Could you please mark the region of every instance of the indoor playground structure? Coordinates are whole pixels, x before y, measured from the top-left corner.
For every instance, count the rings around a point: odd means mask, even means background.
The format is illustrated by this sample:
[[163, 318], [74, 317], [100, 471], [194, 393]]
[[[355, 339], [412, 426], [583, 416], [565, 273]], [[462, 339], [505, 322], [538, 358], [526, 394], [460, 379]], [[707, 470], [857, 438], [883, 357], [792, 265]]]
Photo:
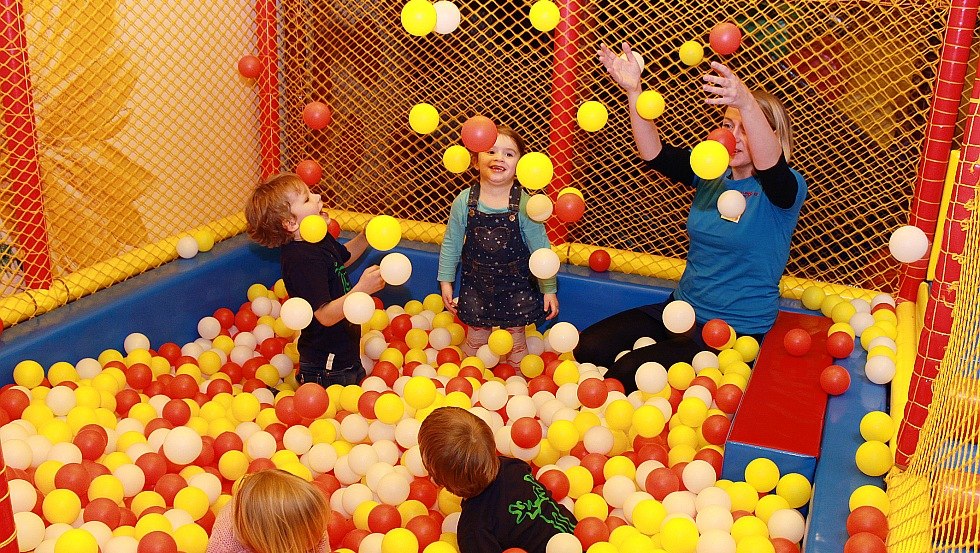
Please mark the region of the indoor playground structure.
[[[420, 462], [416, 433], [423, 417], [442, 404], [470, 408], [493, 427], [499, 452], [528, 460], [541, 483], [580, 520], [575, 532], [553, 538], [548, 553], [668, 552], [681, 553], [976, 551], [980, 543], [980, 221], [976, 196], [980, 150], [980, 47], [975, 42], [978, 0], [908, 1], [701, 2], [546, 0], [255, 1], [255, 5], [209, 0], [189, 4], [109, 0], [0, 1], [0, 108], [4, 131], [0, 162], [0, 385], [0, 553], [204, 553], [213, 521], [245, 473], [276, 466], [314, 482], [330, 498], [329, 550], [364, 553], [453, 553], [460, 500], [432, 483]], [[644, 112], [672, 143], [698, 146], [718, 124], [720, 112], [704, 103], [700, 80], [712, 60], [724, 61], [751, 87], [763, 88], [785, 100], [796, 132], [792, 163], [810, 187], [781, 284], [782, 311], [762, 345], [713, 320], [703, 335], [712, 348], [686, 363], [644, 367], [630, 396], [600, 368], [571, 357], [580, 329], [614, 312], [665, 299], [683, 271], [690, 192], [644, 170], [632, 144], [625, 97], [595, 58], [598, 46], [630, 43], [643, 69]], [[469, 152], [504, 123], [520, 131], [533, 154], [520, 177], [554, 245], [532, 259], [532, 270], [558, 275], [561, 315], [529, 332], [529, 355], [517, 368], [497, 362], [513, 346], [498, 334], [473, 358], [459, 352], [465, 329], [443, 309], [436, 280], [437, 254], [453, 197], [475, 181]], [[295, 172], [321, 196], [334, 224], [302, 228], [308, 241], [366, 231], [373, 247], [353, 273], [380, 262], [389, 285], [373, 299], [344, 306], [347, 318], [363, 327], [361, 346], [369, 377], [354, 387], [296, 385], [294, 339], [313, 315], [283, 289], [277, 252], [248, 242], [242, 208], [253, 186], [279, 172]]]

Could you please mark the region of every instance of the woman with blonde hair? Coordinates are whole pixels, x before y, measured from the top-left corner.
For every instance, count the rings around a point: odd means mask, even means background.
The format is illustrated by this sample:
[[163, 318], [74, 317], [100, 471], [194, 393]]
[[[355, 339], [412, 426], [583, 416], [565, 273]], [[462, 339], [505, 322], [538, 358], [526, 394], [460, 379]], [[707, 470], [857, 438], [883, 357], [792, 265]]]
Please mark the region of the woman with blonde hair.
[[208, 544], [207, 553], [326, 553], [331, 550], [327, 533], [327, 521], [330, 511], [327, 500], [317, 487], [301, 478], [282, 470], [272, 469], [257, 472], [244, 476], [233, 499], [217, 516]]

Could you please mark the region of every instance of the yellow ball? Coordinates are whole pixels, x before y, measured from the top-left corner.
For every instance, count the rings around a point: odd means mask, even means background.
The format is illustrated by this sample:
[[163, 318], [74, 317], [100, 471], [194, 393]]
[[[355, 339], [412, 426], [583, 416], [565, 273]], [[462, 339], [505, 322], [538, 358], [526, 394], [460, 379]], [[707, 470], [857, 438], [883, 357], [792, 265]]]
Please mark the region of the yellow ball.
[[240, 478], [245, 474], [248, 467], [248, 459], [244, 452], [235, 450], [230, 450], [221, 455], [218, 465], [219, 472], [227, 479], [234, 481]]
[[579, 434], [575, 427], [573, 422], [565, 420], [558, 420], [553, 422], [547, 431], [547, 440], [558, 450], [564, 452], [570, 451], [579, 441]]
[[662, 528], [661, 535], [662, 544], [665, 550], [674, 553], [692, 553], [696, 550], [699, 534], [697, 527], [694, 521], [688, 518], [678, 517], [669, 520], [664, 523]]
[[570, 485], [568, 495], [571, 499], [576, 499], [587, 493], [591, 492], [594, 486], [594, 479], [590, 471], [582, 465], [576, 465], [565, 469], [565, 473], [568, 478]]
[[716, 179], [722, 176], [728, 168], [730, 163], [730, 157], [727, 148], [719, 142], [712, 140], [705, 140], [695, 146], [692, 150], [690, 160], [690, 164], [695, 174], [701, 178], [708, 181]]
[[405, 410], [402, 398], [396, 394], [390, 393], [381, 394], [376, 400], [375, 405], [375, 413], [378, 420], [387, 424], [395, 424], [403, 418]]
[[189, 486], [178, 491], [174, 498], [174, 507], [185, 511], [190, 514], [194, 520], [198, 520], [205, 515], [210, 507], [210, 501], [208, 495], [201, 489], [193, 486]]
[[877, 508], [887, 516], [890, 512], [890, 503], [886, 491], [877, 486], [868, 484], [857, 488], [852, 493], [849, 499], [849, 510], [853, 511], [859, 507], [864, 506], [871, 506]]
[[696, 376], [695, 370], [691, 364], [684, 362], [677, 362], [670, 366], [668, 370], [668, 383], [674, 388], [681, 391], [685, 390], [689, 387], [691, 382]]
[[775, 547], [768, 536], [756, 535], [750, 535], [737, 542], [735, 553], [775, 553]]
[[859, 446], [855, 454], [855, 460], [858, 468], [865, 474], [869, 476], [879, 476], [883, 475], [894, 466], [894, 459], [891, 451], [888, 445], [880, 441], [875, 440], [865, 442]]
[[98, 553], [99, 547], [97, 540], [91, 533], [86, 530], [73, 528], [60, 535], [55, 542], [54, 549], [54, 553]]
[[259, 283], [253, 283], [247, 290], [247, 297], [249, 301], [253, 301], [260, 296], [267, 296], [269, 291], [267, 287], [263, 284]]
[[406, 31], [413, 36], [424, 36], [430, 33], [435, 27], [437, 19], [436, 9], [429, 0], [409, 0], [402, 9], [401, 14], [401, 22]]
[[779, 470], [776, 464], [772, 461], [766, 458], [758, 458], [749, 462], [745, 469], [745, 481], [759, 492], [762, 493], [769, 492], [775, 488], [780, 478]]
[[81, 511], [81, 499], [73, 492], [66, 489], [55, 489], [45, 495], [42, 504], [42, 512], [46, 520], [52, 523], [56, 523], [60, 522], [70, 524], [74, 522]]
[[700, 398], [694, 397], [683, 398], [678, 406], [677, 411], [677, 415], [681, 423], [690, 427], [698, 427], [707, 418], [708, 406]]
[[449, 514], [461, 511], [461, 498], [453, 494], [444, 488], [441, 488], [437, 495], [437, 506], [442, 513]]
[[206, 553], [209, 536], [206, 531], [200, 525], [191, 523], [181, 526], [174, 530], [173, 535], [177, 545], [178, 550], [187, 553]]
[[304, 217], [300, 222], [299, 230], [302, 238], [305, 242], [316, 243], [322, 241], [326, 235], [328, 230], [328, 226], [326, 220], [321, 216], [317, 214]]
[[620, 455], [616, 455], [607, 460], [603, 467], [603, 473], [606, 479], [619, 475], [626, 476], [632, 479], [635, 478], [636, 468], [632, 461], [627, 457]]
[[894, 432], [894, 422], [889, 414], [881, 411], [873, 411], [868, 413], [861, 419], [860, 426], [860, 432], [863, 438], [869, 441], [873, 440], [883, 442], [887, 442], [892, 439]]
[[403, 528], [394, 528], [385, 534], [381, 543], [381, 553], [417, 553], [419, 546], [418, 540], [414, 533], [407, 529]]
[[755, 516], [750, 515], [741, 517], [735, 521], [731, 529], [731, 533], [734, 539], [738, 542], [751, 536], [759, 536], [768, 537], [768, 527], [761, 519]]
[[[609, 403], [606, 407], [605, 415], [607, 424], [610, 429], [625, 431], [632, 427], [635, 409], [631, 403], [625, 399], [618, 399]], [[642, 417], [647, 420], [655, 416], [646, 414]], [[647, 430], [652, 431], [653, 427]], [[661, 419], [663, 418], [661, 412]]]
[[580, 375], [577, 364], [574, 361], [566, 360], [560, 363], [556, 368], [553, 377], [554, 382], [559, 386], [571, 383], [576, 383], [579, 381]]
[[209, 229], [201, 229], [191, 233], [198, 245], [199, 252], [205, 252], [209, 251], [213, 248], [216, 238], [215, 233]]
[[159, 531], [170, 534], [173, 529], [171, 522], [163, 514], [155, 513], [149, 513], [139, 518], [135, 526], [135, 536], [138, 540], [150, 533], [155, 531]]
[[600, 130], [606, 123], [608, 119], [608, 112], [605, 106], [601, 102], [595, 101], [585, 101], [579, 108], [577, 112], [577, 120], [580, 127], [588, 132], [594, 132]]
[[115, 476], [111, 474], [104, 474], [93, 479], [88, 488], [88, 497], [90, 500], [98, 498], [107, 498], [112, 500], [118, 504], [121, 504], [125, 495], [124, 487], [121, 481]]
[[488, 342], [489, 349], [497, 356], [502, 356], [510, 352], [513, 348], [514, 344], [513, 335], [505, 329], [499, 329], [494, 331], [489, 335]]
[[760, 346], [757, 340], [751, 336], [741, 336], [736, 339], [733, 346], [734, 350], [739, 352], [745, 363], [751, 362], [755, 360], [760, 350]]
[[853, 341], [855, 337], [855, 332], [852, 326], [847, 322], [841, 322], [839, 323], [835, 323], [828, 329], [827, 334], [829, 336], [837, 332], [843, 332], [849, 335]]
[[632, 412], [632, 429], [639, 435], [645, 438], [649, 438], [660, 434], [666, 425], [666, 421], [662, 412], [658, 407], [651, 405], [643, 405]]
[[665, 109], [665, 103], [664, 99], [660, 93], [652, 90], [648, 90], [641, 92], [637, 99], [636, 109], [638, 114], [645, 119], [651, 120], [662, 115]]
[[770, 494], [760, 498], [755, 511], [756, 516], [763, 522], [767, 524], [772, 514], [779, 510], [790, 508], [787, 500], [779, 495]]
[[703, 60], [704, 54], [704, 48], [698, 41], [686, 41], [681, 46], [679, 50], [679, 55], [680, 59], [685, 65], [692, 66], [699, 64]]
[[428, 334], [424, 329], [418, 328], [412, 328], [406, 333], [405, 342], [409, 347], [410, 349], [417, 350], [423, 350], [428, 344]]
[[140, 517], [143, 512], [148, 508], [153, 507], [165, 507], [166, 503], [163, 497], [159, 493], [152, 491], [144, 491], [136, 494], [131, 503], [131, 507], [136, 516]]
[[532, 6], [530, 10], [529, 17], [531, 23], [534, 28], [542, 32], [548, 32], [554, 29], [560, 21], [560, 12], [557, 6], [550, 0], [537, 0]]
[[54, 386], [67, 382], [76, 382], [79, 380], [79, 376], [74, 366], [66, 362], [61, 361], [53, 364], [48, 371], [48, 379], [51, 385]]
[[831, 309], [831, 317], [835, 323], [845, 323], [849, 321], [851, 317], [856, 314], [856, 308], [848, 301], [841, 301]]
[[[389, 215], [379, 215], [372, 218], [368, 223], [365, 230], [366, 237], [369, 244], [375, 249], [381, 251], [387, 251], [395, 247], [401, 239], [402, 233], [399, 221]], [[428, 0], [410, 0], [408, 4], [417, 3], [423, 3], [432, 7]]]
[[725, 490], [732, 502], [732, 510], [743, 510], [749, 512], [754, 512], [759, 499], [757, 490], [752, 486], [745, 482], [732, 482]]
[[791, 508], [797, 509], [809, 503], [812, 493], [812, 486], [806, 477], [798, 473], [789, 473], [782, 477], [777, 484], [776, 489], [776, 494], [785, 499]]
[[[444, 305], [440, 294], [433, 293], [428, 295], [423, 299], [422, 303], [424, 310], [428, 310], [437, 315], [444, 311]], [[436, 326], [433, 318], [433, 327]]]
[[432, 404], [435, 399], [437, 393], [437, 389], [434, 383], [430, 378], [421, 376], [412, 376], [405, 384], [403, 395], [406, 403], [417, 410], [426, 407]]
[[531, 190], [538, 190], [543, 188], [551, 182], [554, 170], [552, 162], [548, 156], [540, 152], [531, 152], [524, 155], [518, 160], [516, 168], [516, 176], [522, 186]]
[[826, 296], [825, 292], [820, 287], [814, 286], [810, 286], [805, 288], [801, 296], [801, 301], [804, 307], [811, 310], [818, 310], [822, 304]]
[[651, 499], [646, 499], [638, 502], [634, 508], [632, 515], [632, 522], [636, 529], [645, 535], [650, 536], [660, 532], [663, 521], [667, 514], [666, 509], [659, 500]]
[[44, 378], [44, 369], [38, 362], [31, 360], [25, 360], [17, 363], [13, 370], [13, 376], [15, 384], [31, 389], [40, 385]]
[[409, 122], [410, 126], [416, 133], [423, 134], [428, 134], [436, 129], [440, 121], [439, 113], [433, 105], [426, 103], [418, 103], [411, 108], [409, 115]]
[[609, 511], [608, 505], [601, 495], [589, 492], [582, 495], [574, 502], [573, 513], [578, 520], [589, 517], [594, 517], [604, 521], [607, 518]]
[[472, 163], [471, 154], [464, 146], [458, 145], [453, 145], [446, 149], [443, 155], [443, 163], [446, 169], [454, 174], [458, 174], [462, 173], [468, 169]]
[[538, 376], [543, 373], [545, 366], [542, 358], [535, 354], [528, 354], [520, 361], [520, 372], [526, 377], [530, 379]]

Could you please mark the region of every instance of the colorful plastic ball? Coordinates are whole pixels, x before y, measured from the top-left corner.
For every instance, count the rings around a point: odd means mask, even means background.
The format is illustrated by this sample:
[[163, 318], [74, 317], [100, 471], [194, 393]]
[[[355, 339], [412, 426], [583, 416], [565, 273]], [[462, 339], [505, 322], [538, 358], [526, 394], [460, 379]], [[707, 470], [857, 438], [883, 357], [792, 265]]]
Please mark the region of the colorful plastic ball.
[[746, 206], [745, 196], [739, 190], [727, 190], [719, 196], [717, 203], [717, 208], [721, 216], [728, 219], [736, 220], [744, 213]]
[[260, 76], [262, 69], [262, 64], [259, 58], [253, 55], [245, 55], [240, 58], [237, 65], [238, 71], [244, 78], [255, 79]]
[[608, 111], [602, 103], [597, 101], [587, 101], [580, 105], [577, 112], [577, 122], [582, 129], [588, 132], [594, 132], [599, 130], [604, 127], [608, 119]]
[[710, 131], [706, 138], [708, 140], [713, 140], [718, 142], [725, 146], [730, 156], [735, 156], [736, 140], [732, 132], [728, 128], [720, 127], [711, 131]]
[[43, 519], [35, 513], [30, 511], [13, 513], [13, 524], [16, 531], [16, 537], [17, 549], [13, 549], [14, 551], [18, 550], [22, 553], [33, 551], [44, 541], [45, 535], [45, 523]]
[[557, 273], [560, 267], [560, 260], [557, 254], [549, 248], [539, 248], [530, 254], [529, 263], [529, 269], [534, 276], [540, 279], [548, 279], [554, 277]]
[[421, 37], [426, 35], [434, 30], [437, 20], [437, 14], [435, 8], [429, 0], [409, 0], [403, 7], [401, 11], [401, 24], [410, 35]]
[[720, 319], [711, 319], [705, 323], [702, 329], [702, 338], [706, 345], [715, 349], [721, 349], [730, 341], [731, 335], [731, 327], [724, 321]]
[[797, 509], [809, 503], [812, 493], [812, 487], [808, 479], [800, 473], [788, 473], [780, 478], [776, 486], [775, 493], [786, 500], [791, 508]]
[[286, 300], [282, 305], [280, 311], [280, 317], [287, 328], [298, 331], [306, 328], [312, 322], [313, 314], [314, 316], [312, 307], [307, 300], [299, 297], [293, 297]]
[[826, 343], [826, 352], [836, 359], [843, 359], [848, 357], [854, 349], [854, 338], [844, 332], [834, 332], [828, 336]]
[[418, 134], [428, 134], [432, 132], [437, 128], [440, 121], [440, 117], [438, 112], [435, 107], [427, 103], [418, 103], [412, 107], [409, 113], [409, 123], [411, 128]]
[[554, 171], [553, 164], [549, 157], [545, 154], [540, 152], [529, 152], [521, 157], [517, 162], [516, 171], [516, 176], [521, 185], [530, 190], [540, 190], [549, 184], [552, 180]]
[[99, 549], [99, 545], [93, 534], [83, 529], [73, 528], [60, 535], [55, 542], [54, 547], [54, 553], [98, 553]]
[[855, 459], [858, 469], [865, 474], [869, 476], [882, 476], [894, 466], [894, 458], [888, 445], [880, 441], [867, 441], [858, 447], [855, 454]]
[[452, 145], [447, 148], [443, 155], [443, 164], [447, 170], [455, 174], [460, 174], [470, 168], [472, 161], [471, 155], [469, 151], [466, 147], [459, 145]]
[[862, 417], [859, 427], [862, 437], [866, 440], [875, 440], [883, 442], [887, 442], [892, 439], [894, 431], [894, 422], [890, 414], [881, 411], [871, 411]]
[[[587, 549], [595, 543], [608, 541], [610, 533], [609, 528], [602, 519], [595, 517], [587, 517], [579, 520], [574, 529], [574, 537], [578, 539], [578, 544], [568, 542], [572, 552], [576, 550], [575, 546], [578, 545], [578, 550]], [[553, 544], [554, 538], [549, 541], [549, 547], [556, 547], [557, 544]], [[567, 548], [557, 549], [554, 551], [570, 551]]]
[[704, 54], [704, 47], [698, 42], [693, 40], [684, 42], [679, 49], [679, 55], [681, 62], [688, 66], [694, 66], [698, 64], [703, 60]]
[[538, 222], [544, 222], [551, 216], [554, 210], [554, 205], [551, 199], [545, 194], [533, 194], [528, 200], [525, 205], [525, 211], [529, 219]]
[[682, 334], [693, 328], [695, 321], [695, 312], [692, 306], [688, 303], [681, 300], [676, 300], [667, 304], [663, 311], [663, 322], [666, 328], [671, 332], [677, 334]]
[[895, 259], [902, 263], [909, 263], [917, 261], [923, 258], [929, 250], [929, 240], [925, 233], [917, 227], [909, 225], [910, 226], [903, 226], [895, 230], [890, 237], [888, 246], [891, 254]]
[[64, 489], [56, 489], [46, 494], [42, 503], [42, 513], [45, 519], [52, 523], [62, 522], [70, 524], [73, 523], [81, 512], [81, 501], [78, 496], [70, 490]]
[[577, 396], [582, 405], [588, 408], [598, 408], [602, 406], [608, 397], [609, 390], [603, 380], [596, 378], [587, 378], [578, 385]]
[[564, 321], [555, 324], [548, 334], [548, 340], [549, 344], [556, 352], [561, 353], [571, 352], [578, 344], [580, 335], [578, 329], [572, 324]]
[[317, 383], [305, 383], [297, 388], [294, 395], [293, 407], [300, 416], [307, 418], [317, 418], [325, 414], [329, 406], [329, 397], [325, 389]]
[[812, 339], [809, 333], [805, 330], [799, 328], [795, 328], [786, 332], [783, 339], [784, 349], [791, 355], [799, 357], [808, 353], [812, 344]]
[[457, 29], [461, 21], [461, 17], [459, 9], [454, 3], [449, 0], [441, 0], [433, 4], [436, 11], [437, 17], [434, 32], [444, 35], [452, 32]]
[[742, 34], [740, 30], [735, 24], [728, 22], [722, 22], [715, 25], [711, 30], [709, 34], [709, 44], [712, 50], [718, 54], [723, 55], [729, 55], [735, 52], [739, 47], [741, 42]]
[[296, 174], [309, 186], [312, 186], [319, 182], [322, 177], [322, 169], [318, 162], [311, 159], [299, 161], [295, 169]]
[[532, 26], [539, 31], [544, 32], [550, 32], [557, 26], [560, 20], [560, 12], [555, 3], [550, 0], [537, 0], [532, 6], [530, 10], [529, 17]]
[[366, 226], [365, 232], [368, 243], [375, 249], [379, 251], [387, 251], [395, 247], [401, 239], [402, 235], [402, 231], [398, 220], [388, 215], [377, 215], [370, 220]]
[[774, 489], [778, 483], [780, 477], [779, 470], [775, 463], [769, 459], [760, 457], [753, 460], [748, 463], [745, 469], [745, 481], [759, 492], [764, 493], [768, 492]]
[[643, 118], [647, 120], [652, 120], [662, 115], [665, 109], [665, 102], [663, 97], [659, 92], [651, 90], [645, 90], [638, 95], [636, 106], [637, 113]]
[[380, 271], [382, 279], [388, 284], [394, 286], [399, 286], [408, 281], [412, 273], [412, 264], [408, 257], [403, 254], [397, 252], [393, 252], [386, 255], [380, 262]]
[[852, 511], [861, 506], [872, 506], [880, 510], [887, 516], [890, 512], [890, 501], [885, 490], [878, 486], [869, 484], [861, 486], [854, 490], [849, 497], [849, 510]]
[[39, 386], [44, 379], [44, 369], [40, 364], [32, 360], [25, 360], [17, 363], [13, 370], [13, 377], [15, 384], [30, 389]]
[[341, 232], [341, 228], [339, 224], [335, 219], [331, 218], [328, 223], [328, 230], [329, 234], [335, 238], [339, 238]]
[[310, 215], [303, 218], [300, 222], [299, 231], [303, 240], [310, 243], [318, 243], [327, 235], [327, 223], [325, 219], [319, 215]]
[[851, 382], [850, 375], [846, 368], [836, 365], [830, 365], [822, 370], [819, 379], [822, 390], [827, 394], [836, 396], [842, 394], [848, 390]]
[[596, 272], [605, 272], [610, 268], [611, 262], [611, 256], [606, 250], [598, 249], [591, 253], [588, 260], [590, 269]]
[[850, 536], [844, 545], [844, 553], [887, 553], [887, 547], [884, 541], [878, 536], [869, 532], [861, 532]]
[[846, 528], [849, 535], [853, 535], [863, 532], [868, 532], [873, 534], [886, 541], [889, 530], [889, 524], [886, 516], [878, 509], [872, 506], [866, 505], [854, 509], [848, 516], [846, 520]]
[[462, 125], [461, 134], [461, 139], [464, 146], [472, 152], [484, 152], [490, 149], [495, 144], [497, 137], [497, 128], [493, 121], [486, 117], [481, 115], [475, 115], [466, 120]]
[[581, 198], [574, 194], [566, 194], [558, 197], [554, 206], [554, 214], [561, 222], [568, 223], [573, 223], [579, 221], [583, 215], [586, 207], [584, 202]]
[[705, 140], [698, 144], [692, 149], [690, 163], [692, 169], [697, 176], [705, 180], [713, 180], [722, 176], [728, 168], [730, 163], [730, 157], [728, 151], [725, 146], [718, 142], [713, 140]]
[[332, 111], [327, 105], [321, 102], [314, 101], [307, 104], [303, 110], [303, 121], [309, 127], [314, 130], [320, 130], [328, 126], [332, 120]]
[[514, 444], [522, 448], [529, 449], [539, 444], [543, 435], [543, 431], [540, 423], [534, 417], [522, 417], [513, 422], [510, 430], [511, 438]]

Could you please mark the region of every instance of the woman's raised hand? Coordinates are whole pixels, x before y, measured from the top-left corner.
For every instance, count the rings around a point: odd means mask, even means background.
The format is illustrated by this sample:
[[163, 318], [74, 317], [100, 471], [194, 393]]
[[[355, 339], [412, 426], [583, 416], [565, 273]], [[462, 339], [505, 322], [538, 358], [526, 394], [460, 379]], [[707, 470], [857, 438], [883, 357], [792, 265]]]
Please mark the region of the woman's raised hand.
[[703, 77], [706, 84], [702, 86], [705, 92], [716, 95], [716, 97], [710, 97], [705, 100], [707, 104], [718, 105], [725, 105], [743, 111], [747, 108], [755, 105], [755, 100], [750, 90], [734, 72], [724, 64], [715, 61], [711, 63], [711, 67], [717, 74], [706, 73]]
[[598, 58], [614, 81], [628, 93], [640, 91], [640, 79], [641, 69], [636, 60], [628, 44], [624, 42], [622, 46], [624, 56], [619, 56], [604, 44], [602, 44], [597, 52]]

